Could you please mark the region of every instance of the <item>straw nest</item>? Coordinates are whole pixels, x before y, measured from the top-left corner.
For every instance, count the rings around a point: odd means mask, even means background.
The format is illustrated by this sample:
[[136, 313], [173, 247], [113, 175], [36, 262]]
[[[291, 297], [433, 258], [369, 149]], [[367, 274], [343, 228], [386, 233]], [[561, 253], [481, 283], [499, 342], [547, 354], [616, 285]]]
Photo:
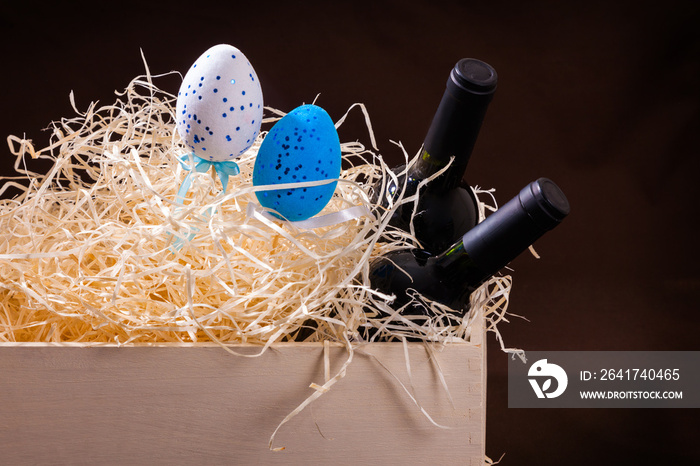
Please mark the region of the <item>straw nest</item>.
[[[254, 161], [265, 131], [238, 161], [241, 173], [231, 178], [226, 194], [213, 173], [196, 173], [186, 202], [177, 202], [176, 194], [187, 172], [179, 161], [187, 152], [174, 128], [174, 96], [158, 89], [149, 73], [134, 79], [113, 104], [99, 107], [94, 103], [72, 118], [54, 122], [49, 146], [37, 151], [30, 141], [12, 136], [7, 141], [15, 157], [18, 176], [6, 179], [0, 194], [9, 186], [21, 186], [22, 195], [0, 201], [0, 342], [77, 342], [87, 344], [123, 344], [177, 342], [255, 343], [265, 346], [296, 337], [300, 329], [311, 328], [307, 341], [357, 342], [356, 331], [362, 326], [387, 327], [379, 337], [408, 335], [434, 341], [469, 340], [470, 319], [487, 317], [491, 331], [504, 316], [508, 301], [509, 277], [494, 278], [472, 295], [472, 311], [456, 326], [445, 325], [447, 309], [437, 303], [426, 302], [434, 317], [424, 327], [407, 321], [400, 325], [385, 325], [377, 309], [387, 309], [392, 299], [369, 288], [368, 272], [371, 259], [393, 250], [417, 246], [413, 236], [387, 227], [390, 212], [371, 204], [371, 184], [393, 176], [374, 146], [370, 149], [357, 142], [342, 143], [343, 167], [335, 195], [321, 215], [350, 209], [350, 220], [310, 229], [271, 217], [258, 205], [251, 179]], [[22, 167], [25, 155], [54, 162], [48, 173], [33, 173]], [[263, 131], [284, 113], [266, 108]], [[355, 104], [364, 114], [375, 147], [370, 121], [364, 106]], [[394, 206], [412, 199], [400, 199]]]

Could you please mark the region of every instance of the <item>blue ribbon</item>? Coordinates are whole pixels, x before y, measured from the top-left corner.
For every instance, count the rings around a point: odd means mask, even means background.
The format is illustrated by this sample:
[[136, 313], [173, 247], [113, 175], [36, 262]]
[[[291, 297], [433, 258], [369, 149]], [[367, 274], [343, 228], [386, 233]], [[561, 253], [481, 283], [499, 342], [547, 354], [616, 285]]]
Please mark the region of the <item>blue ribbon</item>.
[[[184, 203], [187, 194], [191, 187], [192, 183], [191, 177], [194, 172], [203, 173], [214, 167], [215, 171], [222, 183], [224, 193], [226, 192], [229, 180], [229, 176], [234, 176], [239, 174], [240, 170], [237, 164], [233, 161], [210, 161], [202, 159], [192, 153], [183, 156], [179, 159], [183, 169], [190, 171], [183, 181], [177, 194], [176, 201], [181, 204]], [[183, 243], [179, 238], [174, 242], [173, 246], [177, 251], [182, 247]], [[192, 156], [194, 160], [194, 171], [190, 165], [186, 163]], [[190, 242], [195, 236], [195, 234], [189, 234], [188, 239]], [[207, 212], [211, 214], [211, 208]]]
[[[229, 176], [234, 176], [239, 174], [240, 170], [237, 164], [233, 161], [211, 161], [205, 160], [193, 154], [189, 154], [181, 157], [180, 162], [184, 169], [190, 171], [184, 180], [177, 194], [177, 198], [178, 202], [183, 203], [187, 193], [191, 187], [192, 182], [191, 177], [193, 172], [202, 173], [208, 171], [210, 167], [214, 167], [215, 171], [222, 183], [224, 193], [226, 192], [229, 179]], [[189, 161], [190, 156], [193, 157], [195, 165], [194, 169], [184, 162]]]

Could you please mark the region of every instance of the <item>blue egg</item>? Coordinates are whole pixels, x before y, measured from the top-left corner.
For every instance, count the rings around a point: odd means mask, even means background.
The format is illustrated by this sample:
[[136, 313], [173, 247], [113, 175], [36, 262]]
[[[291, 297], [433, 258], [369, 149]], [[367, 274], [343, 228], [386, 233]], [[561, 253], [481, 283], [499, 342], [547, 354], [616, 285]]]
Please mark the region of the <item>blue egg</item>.
[[[293, 110], [281, 119], [272, 127], [260, 146], [255, 162], [253, 174], [253, 186], [307, 182], [324, 180], [338, 180], [341, 169], [341, 154], [339, 138], [332, 120], [325, 110], [315, 105], [303, 105]], [[292, 221], [305, 220], [317, 214], [328, 204], [336, 188], [337, 181], [333, 181], [319, 186], [261, 191], [255, 193], [261, 205], [274, 211], [282, 218]]]

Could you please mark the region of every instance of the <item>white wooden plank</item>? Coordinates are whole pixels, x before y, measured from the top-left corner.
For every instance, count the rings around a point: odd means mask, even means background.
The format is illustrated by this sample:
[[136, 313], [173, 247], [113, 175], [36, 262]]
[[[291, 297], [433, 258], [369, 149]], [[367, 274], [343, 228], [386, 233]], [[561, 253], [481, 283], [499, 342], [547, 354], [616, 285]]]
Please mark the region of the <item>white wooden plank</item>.
[[[275, 444], [286, 448], [278, 453], [268, 450], [268, 440], [280, 421], [313, 392], [309, 383], [324, 384], [324, 350], [322, 344], [278, 344], [260, 358], [235, 357], [215, 346], [173, 347], [57, 347], [49, 345], [0, 345], [0, 450], [4, 464], [363, 464], [380, 461], [384, 464], [482, 464], [484, 456], [485, 396], [485, 347], [465, 344], [452, 344], [436, 354], [437, 366], [422, 344], [409, 344], [413, 386], [416, 398], [435, 421], [451, 428], [443, 430], [432, 425], [404, 391], [394, 376], [410, 389], [402, 344], [377, 342], [357, 352], [345, 378], [280, 429]], [[329, 346], [331, 376], [337, 372], [348, 355], [342, 346]], [[437, 365], [442, 369], [454, 404], [438, 380]], [[260, 350], [256, 347], [240, 346], [235, 350], [252, 354]]]

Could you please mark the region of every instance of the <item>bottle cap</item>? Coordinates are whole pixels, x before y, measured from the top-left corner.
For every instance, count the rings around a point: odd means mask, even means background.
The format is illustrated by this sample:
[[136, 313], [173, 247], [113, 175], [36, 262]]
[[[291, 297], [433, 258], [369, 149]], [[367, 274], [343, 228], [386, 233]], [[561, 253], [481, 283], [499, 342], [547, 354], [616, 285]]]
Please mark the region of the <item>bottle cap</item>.
[[518, 197], [523, 208], [532, 219], [542, 228], [548, 230], [560, 223], [570, 213], [570, 206], [566, 197], [559, 187], [553, 182], [546, 178], [539, 178], [521, 190]]
[[485, 62], [471, 58], [463, 58], [454, 67], [451, 72], [448, 81], [448, 87], [456, 86], [463, 92], [482, 94], [492, 94], [496, 89], [498, 77], [495, 69]]

